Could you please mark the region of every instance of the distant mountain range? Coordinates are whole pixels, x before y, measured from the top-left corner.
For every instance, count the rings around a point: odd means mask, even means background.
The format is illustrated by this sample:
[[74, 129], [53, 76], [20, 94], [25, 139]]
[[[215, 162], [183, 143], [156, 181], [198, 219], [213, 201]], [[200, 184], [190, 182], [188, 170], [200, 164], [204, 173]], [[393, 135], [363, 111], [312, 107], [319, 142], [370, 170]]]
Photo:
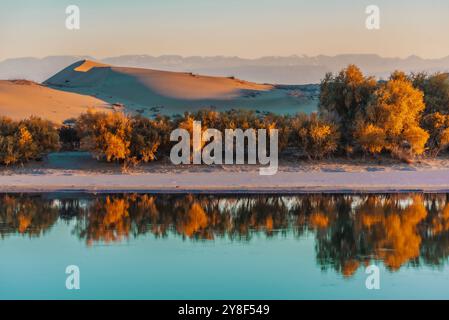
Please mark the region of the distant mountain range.
[[392, 71], [399, 69], [408, 72], [414, 72], [425, 71], [431, 73], [439, 71], [444, 72], [449, 72], [449, 56], [441, 59], [425, 59], [415, 56], [411, 56], [407, 58], [387, 58], [372, 54], [349, 54], [345, 55], [329, 56], [322, 55], [313, 57], [303, 56], [275, 57], [264, 57], [256, 59], [245, 59], [237, 57], [225, 57], [221, 56], [207, 57], [194, 56], [190, 57], [185, 57], [174, 55], [166, 55], [157, 57], [146, 55], [130, 55], [98, 59], [88, 56], [51, 56], [43, 58], [22, 58], [8, 59], [0, 62], [0, 79], [8, 80], [15, 79], [24, 79], [42, 82], [50, 77], [68, 65], [84, 59], [97, 61], [118, 66], [196, 73], [205, 75], [229, 77], [234, 76], [241, 79], [262, 83], [285, 84], [299, 84], [318, 83], [323, 77], [326, 72], [336, 72], [350, 64], [356, 64], [367, 74], [382, 78], [386, 78]]

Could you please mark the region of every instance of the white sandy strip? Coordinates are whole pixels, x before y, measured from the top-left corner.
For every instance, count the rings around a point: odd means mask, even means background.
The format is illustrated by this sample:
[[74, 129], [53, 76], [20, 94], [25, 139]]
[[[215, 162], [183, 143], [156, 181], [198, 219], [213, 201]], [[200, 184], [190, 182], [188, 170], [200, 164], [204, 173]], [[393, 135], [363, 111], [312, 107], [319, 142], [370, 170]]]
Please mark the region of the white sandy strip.
[[404, 191], [449, 192], [449, 169], [440, 169], [436, 170], [375, 172], [280, 172], [273, 176], [261, 176], [256, 172], [232, 172], [194, 173], [190, 172], [182, 173], [159, 173], [125, 174], [85, 174], [74, 172], [68, 172], [63, 170], [44, 174], [22, 174], [0, 175], [0, 192], [32, 192], [73, 191], [106, 192], [136, 191], [145, 192], [274, 192], [282, 193], [300, 192], [349, 192], [366, 191], [371, 192]]

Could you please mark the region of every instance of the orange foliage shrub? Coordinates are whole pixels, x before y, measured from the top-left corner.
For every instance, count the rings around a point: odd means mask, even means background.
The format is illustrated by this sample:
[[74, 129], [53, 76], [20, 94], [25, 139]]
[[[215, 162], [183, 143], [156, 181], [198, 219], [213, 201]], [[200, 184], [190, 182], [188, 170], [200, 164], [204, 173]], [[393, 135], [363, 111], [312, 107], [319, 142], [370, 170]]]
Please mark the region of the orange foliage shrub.
[[54, 126], [51, 122], [34, 117], [18, 122], [12, 120], [4, 117], [0, 117], [0, 164], [8, 165], [18, 163], [23, 163], [32, 160], [39, 159], [47, 153], [59, 149], [59, 136]]

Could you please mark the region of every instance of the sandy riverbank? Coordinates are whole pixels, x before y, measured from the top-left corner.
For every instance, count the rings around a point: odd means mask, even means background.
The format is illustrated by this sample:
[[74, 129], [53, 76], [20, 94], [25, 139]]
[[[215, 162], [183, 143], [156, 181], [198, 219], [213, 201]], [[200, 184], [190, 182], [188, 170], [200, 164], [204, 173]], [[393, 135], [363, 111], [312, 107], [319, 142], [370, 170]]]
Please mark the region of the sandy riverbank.
[[68, 191], [99, 192], [228, 192], [242, 193], [249, 192], [274, 193], [339, 192], [401, 192], [414, 191], [437, 192], [449, 192], [449, 170], [436, 170], [434, 171], [402, 172], [386, 172], [366, 173], [356, 172], [351, 173], [331, 172], [314, 173], [296, 172], [280, 172], [273, 177], [259, 176], [257, 172], [229, 173], [193, 173], [171, 174], [158, 173], [138, 174], [98, 174], [94, 175], [78, 173], [74, 174], [68, 174], [63, 171], [45, 175], [10, 175], [0, 176], [0, 192], [45, 192]]
[[413, 191], [436, 192], [449, 192], [449, 159], [430, 160], [411, 165], [400, 163], [374, 163], [346, 160], [337, 160], [314, 163], [304, 162], [282, 162], [277, 174], [273, 176], [259, 176], [258, 166], [174, 166], [168, 163], [158, 162], [136, 168], [127, 173], [122, 173], [117, 165], [98, 163], [85, 153], [60, 153], [51, 155], [43, 162], [37, 162], [21, 167], [0, 169], [0, 192], [45, 192], [68, 191], [103, 192], [221, 192], [244, 193], [248, 192], [275, 193], [336, 192], [402, 192]]

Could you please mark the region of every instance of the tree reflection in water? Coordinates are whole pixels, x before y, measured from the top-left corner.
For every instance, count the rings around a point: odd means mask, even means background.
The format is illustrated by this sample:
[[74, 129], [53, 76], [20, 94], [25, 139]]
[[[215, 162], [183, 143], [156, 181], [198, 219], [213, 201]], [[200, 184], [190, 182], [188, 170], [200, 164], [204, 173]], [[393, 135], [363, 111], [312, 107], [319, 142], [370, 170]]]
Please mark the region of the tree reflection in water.
[[389, 270], [394, 271], [405, 265], [418, 266], [422, 264], [439, 266], [447, 262], [449, 254], [449, 195], [442, 194], [328, 195], [269, 196], [260, 195], [244, 196], [192, 195], [164, 195], [134, 194], [65, 196], [51, 195], [0, 195], [0, 234], [2, 238], [12, 234], [34, 237], [42, 236], [59, 220], [74, 223], [73, 232], [89, 246], [99, 243], [112, 243], [150, 233], [156, 237], [180, 236], [186, 239], [209, 241], [221, 236], [236, 241], [250, 241], [255, 234], [262, 234], [268, 237], [280, 237], [292, 234], [299, 239], [306, 232], [313, 233], [315, 237], [317, 262], [323, 270], [331, 268], [350, 278], [360, 267], [375, 260], [382, 261]]

